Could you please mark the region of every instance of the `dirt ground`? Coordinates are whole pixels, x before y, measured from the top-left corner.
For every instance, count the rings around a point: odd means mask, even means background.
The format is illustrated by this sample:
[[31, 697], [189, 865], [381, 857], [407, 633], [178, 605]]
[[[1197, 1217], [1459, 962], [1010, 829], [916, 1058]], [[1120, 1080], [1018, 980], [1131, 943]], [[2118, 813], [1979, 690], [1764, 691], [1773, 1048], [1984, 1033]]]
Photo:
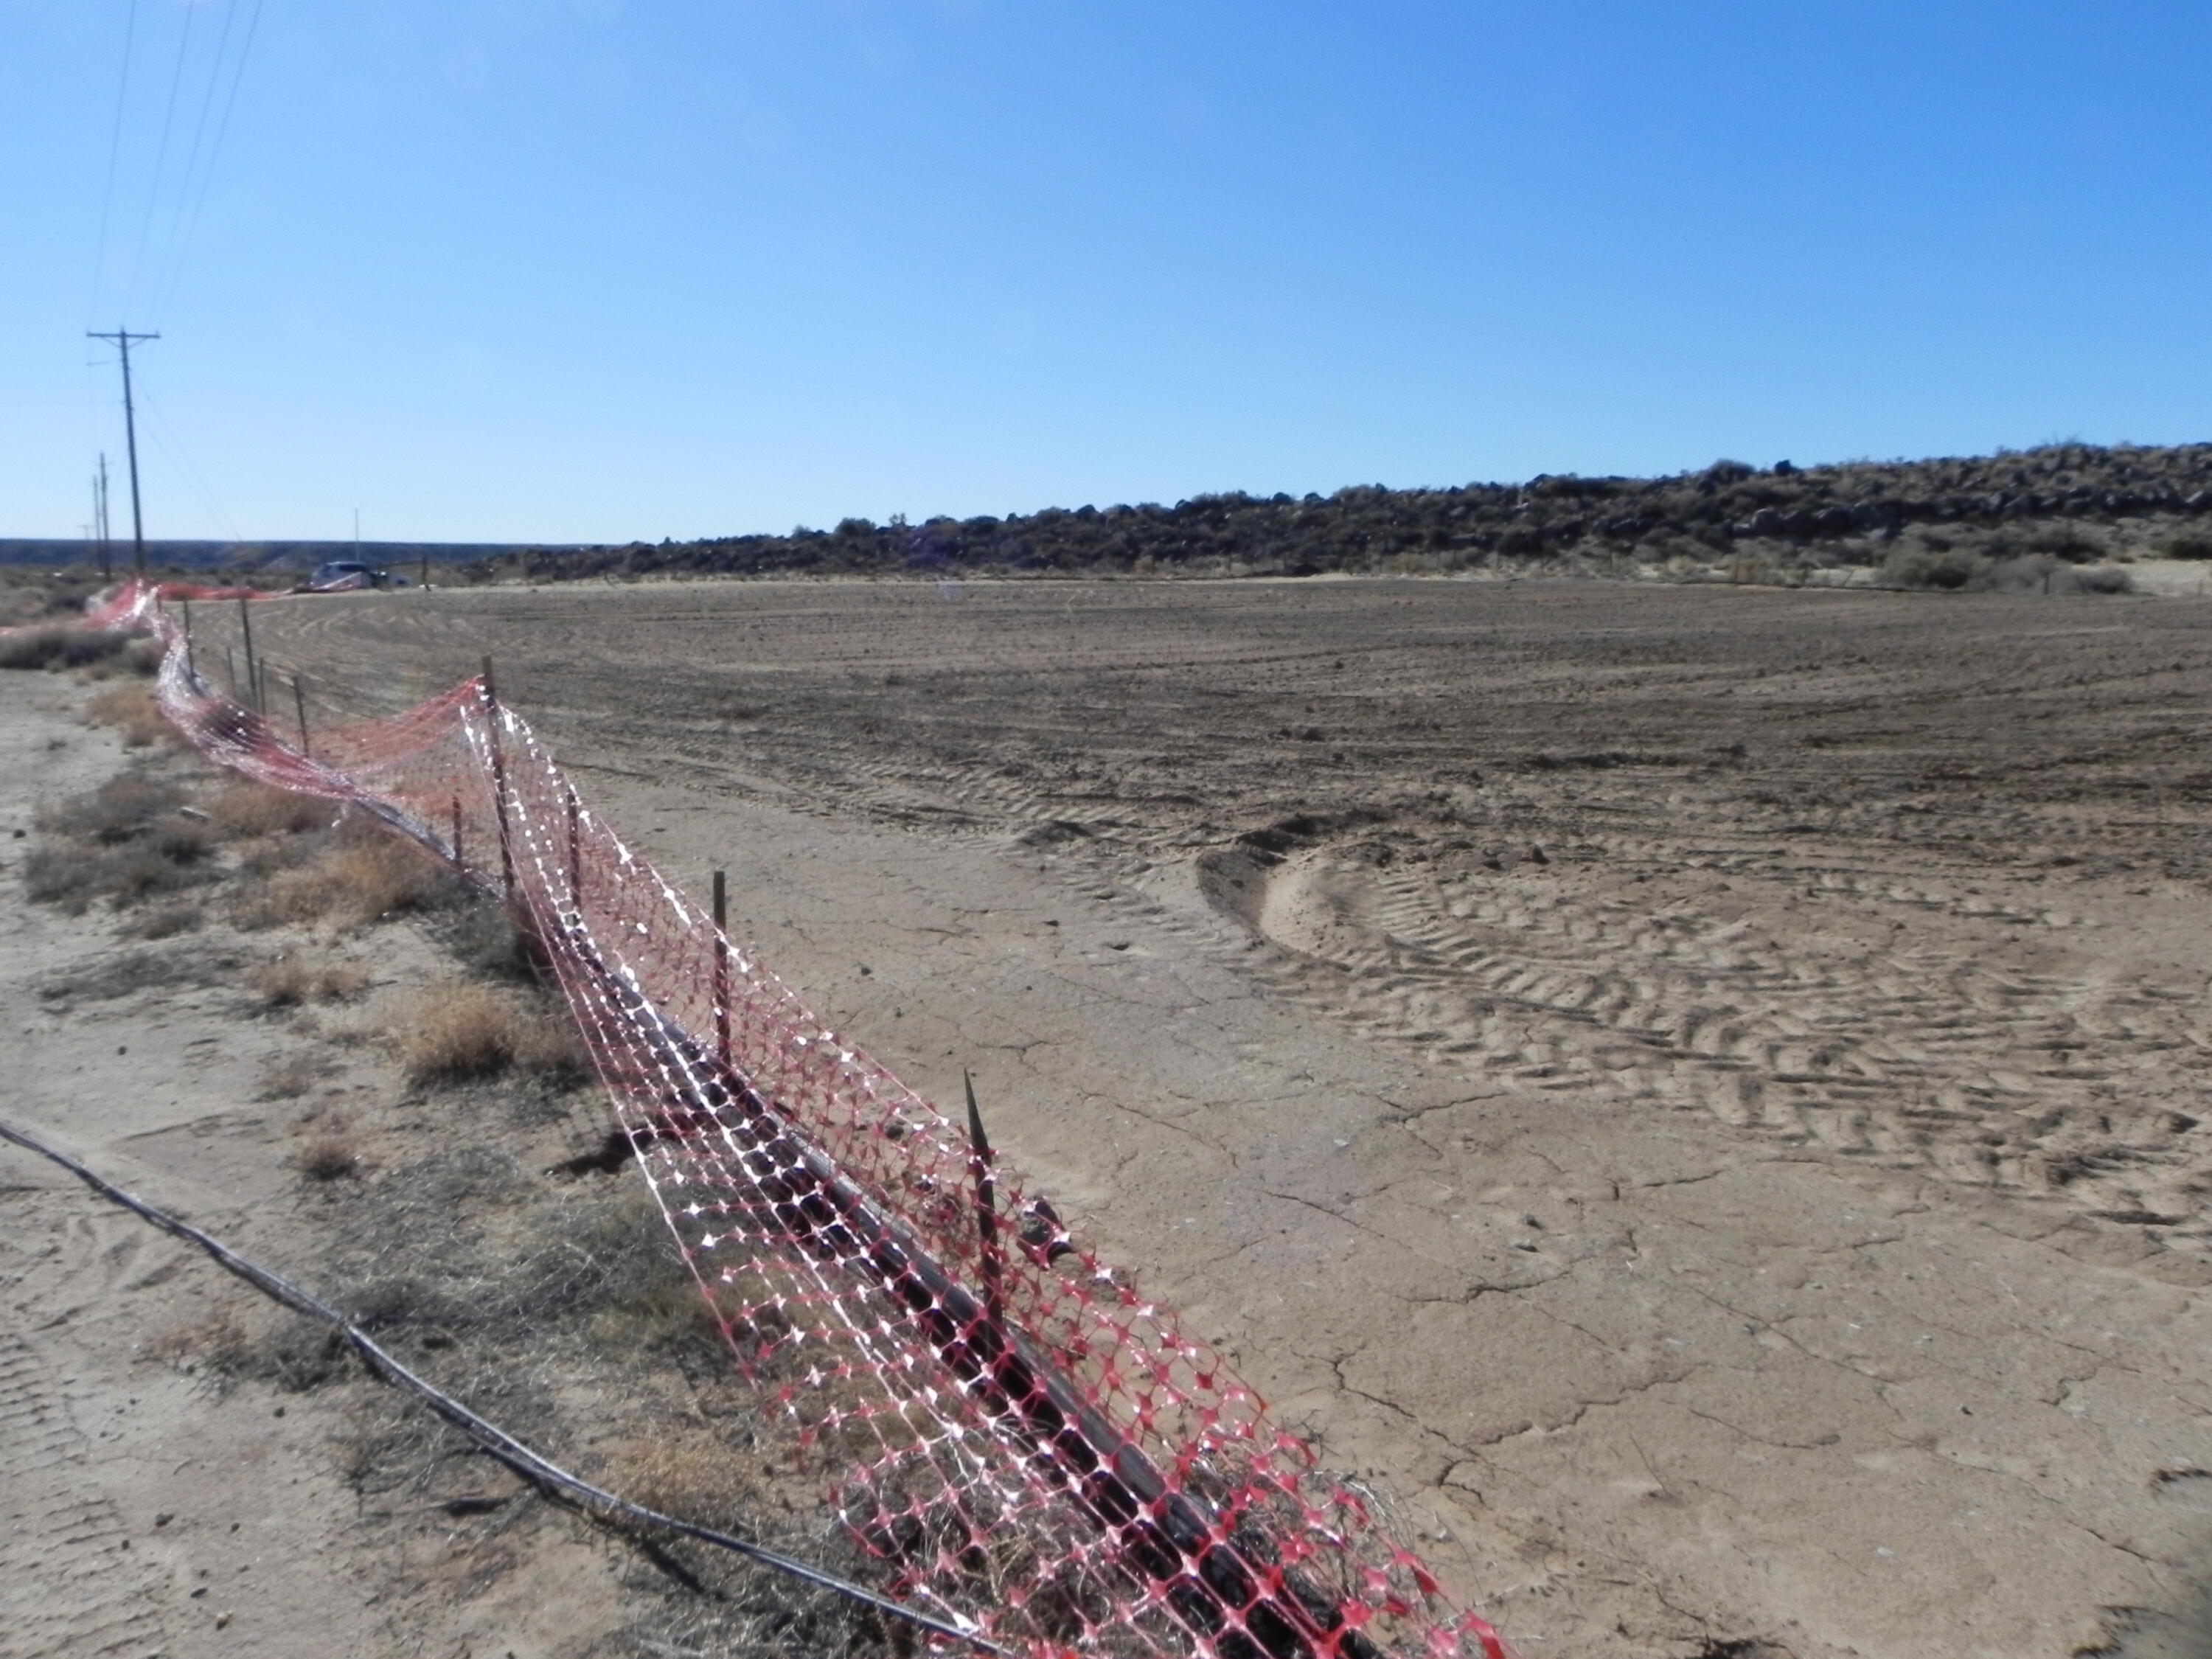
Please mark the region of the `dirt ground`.
[[[687, 886], [726, 866], [738, 931], [843, 1031], [940, 1101], [973, 1066], [994, 1136], [1077, 1224], [1186, 1311], [1335, 1465], [1380, 1477], [1439, 1572], [1529, 1653], [1764, 1659], [2203, 1654], [2200, 1587], [2212, 1560], [2212, 1132], [2200, 1102], [2212, 1031], [2205, 728], [2212, 602], [2196, 597], [2051, 599], [1582, 584], [1316, 581], [1230, 583], [702, 584], [368, 595], [257, 606], [256, 641], [320, 723], [344, 708], [391, 710], [495, 659], [501, 684], [623, 834]], [[204, 669], [240, 642], [222, 610], [193, 618]]]
[[[92, 690], [67, 674], [0, 675], [0, 1115], [333, 1300], [419, 1371], [569, 1466], [636, 1497], [852, 1570], [805, 1486], [774, 1474], [750, 1392], [735, 1377], [634, 1171], [607, 1156], [605, 1103], [569, 1051], [549, 1042], [535, 1068], [425, 1082], [404, 1073], [391, 1034], [411, 1030], [421, 1000], [481, 991], [528, 1016], [544, 1007], [499, 914], [425, 862], [424, 907], [383, 920], [267, 917], [282, 883], [353, 845], [312, 806], [264, 837], [191, 841], [225, 821], [227, 777], [178, 744], [124, 745], [82, 718]], [[407, 1398], [367, 1378], [325, 1329], [293, 1316], [27, 1151], [0, 1146], [0, 1659], [320, 1655], [557, 1659], [709, 1652], [746, 1659], [885, 1651], [880, 1632], [762, 1572], [617, 1534], [544, 1501]], [[191, 856], [155, 866], [168, 886], [125, 905], [27, 896], [98, 859], [174, 833]], [[69, 836], [54, 821], [120, 779], [144, 811], [103, 814], [94, 835]]]

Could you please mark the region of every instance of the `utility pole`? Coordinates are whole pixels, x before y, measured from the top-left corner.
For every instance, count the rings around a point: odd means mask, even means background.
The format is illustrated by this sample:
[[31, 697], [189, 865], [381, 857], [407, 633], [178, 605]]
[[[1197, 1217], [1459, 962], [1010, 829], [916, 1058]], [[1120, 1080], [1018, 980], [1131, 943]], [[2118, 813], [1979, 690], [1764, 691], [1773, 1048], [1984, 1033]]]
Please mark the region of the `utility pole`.
[[161, 338], [158, 333], [133, 333], [121, 327], [112, 334], [88, 331], [87, 337], [116, 341], [120, 350], [126, 420], [126, 437], [134, 520], [134, 574], [142, 580], [145, 574], [144, 545], [138, 471], [135, 441], [135, 413], [131, 392], [129, 346], [132, 339], [149, 340]]

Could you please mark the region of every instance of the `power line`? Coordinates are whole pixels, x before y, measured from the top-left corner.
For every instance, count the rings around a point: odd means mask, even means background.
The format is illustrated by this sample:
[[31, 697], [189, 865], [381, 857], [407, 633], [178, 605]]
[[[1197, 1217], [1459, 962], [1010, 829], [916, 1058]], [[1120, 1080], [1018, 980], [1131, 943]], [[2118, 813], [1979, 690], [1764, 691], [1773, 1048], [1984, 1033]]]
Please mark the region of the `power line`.
[[246, 538], [192, 462], [177, 430], [167, 427], [165, 412], [156, 398], [149, 393], [141, 395], [149, 414], [149, 434], [158, 450], [184, 481], [222, 533], [233, 542], [242, 545]]
[[[156, 286], [154, 314], [158, 322], [176, 289], [198, 227], [236, 104], [245, 70], [257, 35], [264, 0], [256, 0], [232, 71], [230, 83], [195, 194], [189, 161], [180, 198], [182, 229], [172, 238], [171, 256]], [[209, 85], [209, 101], [222, 77], [222, 56], [230, 33], [232, 15], [228, 13]], [[198, 153], [199, 135], [196, 132], [192, 152]], [[204, 104], [201, 122], [204, 127], [207, 106]], [[238, 0], [231, 0], [234, 13]]]
[[125, 309], [137, 296], [146, 259], [147, 250], [160, 201], [161, 181], [166, 165], [166, 156], [196, 11], [189, 7], [185, 9], [178, 54], [173, 73], [152, 178], [149, 186], [145, 215], [131, 268], [131, 281], [125, 291]]
[[138, 0], [131, 0], [126, 17], [122, 63], [111, 136], [111, 142], [88, 303], [88, 313], [97, 307], [104, 272], [106, 245], [112, 200], [128, 85]]
[[185, 205], [189, 200], [211, 108], [221, 81], [228, 43], [235, 18], [238, 0], [228, 0], [216, 47], [213, 64], [209, 72], [181, 173], [176, 208], [170, 213], [163, 255], [157, 263], [153, 287], [149, 291], [149, 312], [158, 313], [158, 306], [154, 305], [164, 285], [162, 278], [176, 256], [183, 222]]

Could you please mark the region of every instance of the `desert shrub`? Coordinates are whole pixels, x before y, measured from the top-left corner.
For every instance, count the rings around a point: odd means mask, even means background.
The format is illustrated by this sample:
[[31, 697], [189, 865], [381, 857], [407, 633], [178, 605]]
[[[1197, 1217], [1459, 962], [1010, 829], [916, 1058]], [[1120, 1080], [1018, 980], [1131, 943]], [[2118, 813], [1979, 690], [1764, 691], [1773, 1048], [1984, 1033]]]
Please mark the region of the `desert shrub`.
[[2191, 528], [2170, 536], [2160, 544], [2158, 550], [2163, 557], [2179, 560], [2212, 560], [2212, 532]]
[[234, 836], [252, 837], [291, 835], [328, 827], [337, 810], [334, 803], [324, 799], [241, 781], [228, 787], [210, 805], [210, 817], [219, 826]]
[[131, 936], [148, 940], [158, 940], [198, 929], [204, 925], [204, 915], [198, 905], [188, 902], [177, 902], [153, 908], [142, 915], [127, 931]]
[[361, 1165], [360, 1152], [354, 1139], [342, 1130], [325, 1130], [309, 1139], [298, 1153], [297, 1163], [302, 1175], [312, 1181], [328, 1182], [359, 1174]]
[[36, 821], [41, 831], [112, 845], [138, 837], [183, 805], [183, 793], [173, 785], [135, 770], [116, 775], [90, 792], [69, 798], [40, 812]]
[[21, 670], [44, 670], [58, 665], [67, 636], [72, 630], [59, 627], [25, 629], [0, 638], [0, 669]]
[[425, 852], [378, 828], [356, 838], [344, 838], [307, 866], [278, 869], [240, 904], [240, 925], [252, 927], [331, 921], [341, 926], [368, 926], [395, 915], [435, 910], [459, 901], [465, 890], [457, 877]]
[[1884, 558], [1882, 570], [1887, 579], [1904, 587], [1950, 591], [1963, 589], [1987, 575], [1990, 562], [1979, 554], [1962, 549], [1917, 543], [1899, 544]]
[[2111, 567], [2093, 567], [2069, 570], [2063, 574], [2071, 592], [2103, 595], [2122, 594], [2134, 592], [2135, 586], [2131, 574], [2124, 569]]
[[82, 915], [94, 902], [105, 897], [119, 908], [208, 880], [207, 857], [213, 842], [205, 825], [181, 816], [182, 795], [174, 787], [137, 772], [125, 772], [93, 791], [65, 800], [40, 813], [37, 826], [53, 840], [34, 849], [23, 865], [26, 893], [35, 902], [56, 904], [72, 915]]
[[86, 711], [92, 722], [119, 728], [125, 748], [146, 748], [165, 736], [173, 736], [173, 730], [161, 714], [150, 692], [141, 685], [125, 684], [112, 687], [93, 698]]
[[289, 953], [258, 965], [249, 976], [249, 981], [264, 1007], [274, 1008], [299, 1006], [308, 1001], [342, 1001], [359, 994], [369, 985], [369, 975], [355, 963]]
[[417, 1084], [461, 1080], [493, 1075], [512, 1067], [556, 1080], [570, 1080], [585, 1073], [590, 1062], [564, 1011], [551, 1003], [456, 977], [433, 986], [387, 1016], [384, 1028], [409, 1079]]

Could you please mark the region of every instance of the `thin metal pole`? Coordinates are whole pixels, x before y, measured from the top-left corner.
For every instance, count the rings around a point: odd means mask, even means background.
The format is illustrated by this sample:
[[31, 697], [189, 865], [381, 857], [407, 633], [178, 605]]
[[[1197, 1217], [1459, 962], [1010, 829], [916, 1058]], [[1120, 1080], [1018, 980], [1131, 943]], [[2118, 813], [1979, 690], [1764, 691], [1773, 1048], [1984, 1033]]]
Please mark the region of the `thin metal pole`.
[[482, 685], [489, 717], [489, 738], [499, 838], [503, 894], [511, 900], [514, 887], [503, 752], [500, 738], [500, 714], [491, 658], [488, 653], [483, 659]]
[[223, 648], [226, 665], [226, 679], [230, 688], [233, 701], [238, 701], [240, 689], [236, 670], [235, 656], [232, 647], [226, 643]]
[[181, 625], [186, 665], [188, 676], [197, 676], [194, 665], [189, 599], [180, 599]]
[[260, 683], [251, 628], [249, 600], [242, 596], [238, 601], [243, 634], [243, 647], [246, 655], [248, 695], [257, 712], [264, 712], [260, 690]]
[[302, 754], [311, 756], [308, 721], [301, 678], [295, 670], [292, 682], [297, 714]]
[[999, 1240], [995, 1200], [994, 1157], [982, 1124], [970, 1075], [963, 1068], [971, 1144], [971, 1160], [976, 1192], [976, 1207], [981, 1250], [981, 1264], [987, 1314], [993, 1326], [1004, 1329], [1003, 1253]]
[[580, 922], [583, 902], [580, 873], [580, 802], [572, 786], [567, 791], [566, 799], [569, 877], [571, 890], [571, 905]]
[[452, 853], [456, 866], [465, 867], [462, 833], [462, 810], [459, 797], [456, 795], [452, 798]]
[[731, 1057], [728, 971], [728, 944], [726, 935], [726, 889], [725, 871], [718, 868], [712, 872], [712, 902], [714, 932], [714, 1002], [718, 1057], [725, 1069], [730, 1066]]

